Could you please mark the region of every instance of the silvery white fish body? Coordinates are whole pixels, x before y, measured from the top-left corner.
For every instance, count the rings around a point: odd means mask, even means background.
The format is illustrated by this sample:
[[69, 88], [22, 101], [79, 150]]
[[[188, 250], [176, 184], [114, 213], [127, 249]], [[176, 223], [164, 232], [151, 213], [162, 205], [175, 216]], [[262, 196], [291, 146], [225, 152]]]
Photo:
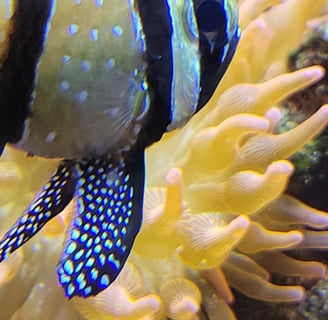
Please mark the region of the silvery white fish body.
[[32, 155], [63, 159], [57, 170], [32, 203], [0, 242], [0, 261], [32, 237], [45, 223], [63, 210], [74, 196], [76, 203], [76, 210], [57, 270], [60, 284], [64, 287], [67, 297], [95, 295], [114, 281], [125, 263], [141, 225], [144, 177], [144, 149], [162, 136], [165, 131], [181, 126], [208, 101], [231, 59], [239, 38], [239, 30], [237, 23], [236, 4], [230, 0], [18, 0], [13, 3], [14, 11], [7, 36], [8, 44], [2, 55], [0, 74], [0, 147], [10, 143]]

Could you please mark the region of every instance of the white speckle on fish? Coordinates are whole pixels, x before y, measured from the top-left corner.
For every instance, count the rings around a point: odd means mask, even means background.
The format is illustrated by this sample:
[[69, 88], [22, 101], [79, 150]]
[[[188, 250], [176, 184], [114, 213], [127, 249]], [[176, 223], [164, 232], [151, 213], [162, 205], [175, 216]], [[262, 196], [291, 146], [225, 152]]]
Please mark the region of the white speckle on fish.
[[82, 60], [81, 66], [82, 70], [86, 72], [89, 72], [91, 69], [91, 64], [88, 60], [84, 60], [83, 62]]
[[62, 58], [62, 62], [65, 64], [69, 63], [71, 59], [71, 56], [67, 55], [64, 55]]
[[69, 35], [73, 35], [77, 33], [79, 29], [79, 26], [76, 24], [72, 24], [68, 27], [68, 31]]
[[115, 59], [111, 58], [113, 59], [109, 59], [106, 63], [106, 68], [110, 70], [115, 66]]
[[135, 77], [137, 76], [139, 72], [138, 69], [134, 69], [132, 72], [132, 76]]
[[70, 86], [70, 85], [68, 81], [62, 81], [59, 86], [59, 88], [61, 91], [65, 91], [69, 90]]
[[104, 2], [104, 0], [95, 0], [95, 2], [96, 6], [101, 7], [103, 6]]
[[46, 141], [49, 142], [53, 142], [55, 140], [56, 136], [56, 132], [54, 131], [50, 132], [49, 133], [46, 137]]
[[88, 92], [85, 90], [82, 91], [78, 94], [76, 98], [77, 102], [81, 104], [84, 103], [88, 96]]
[[122, 37], [123, 33], [123, 30], [120, 26], [116, 25], [118, 26], [114, 26], [112, 29], [113, 34], [117, 37]]
[[90, 40], [94, 42], [98, 40], [98, 29], [96, 28], [92, 29], [91, 28], [89, 35], [90, 33]]

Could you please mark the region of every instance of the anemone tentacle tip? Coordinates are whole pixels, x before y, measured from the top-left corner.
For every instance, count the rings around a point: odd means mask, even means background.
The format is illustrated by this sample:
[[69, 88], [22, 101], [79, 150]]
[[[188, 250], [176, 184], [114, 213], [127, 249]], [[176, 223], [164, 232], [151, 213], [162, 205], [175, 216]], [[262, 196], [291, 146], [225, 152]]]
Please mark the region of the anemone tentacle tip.
[[302, 71], [307, 78], [312, 79], [314, 80], [312, 81], [317, 81], [323, 78], [324, 77], [326, 72], [324, 67], [320, 65], [314, 65], [316, 66], [311, 66], [306, 68], [303, 70]]
[[294, 170], [294, 166], [290, 161], [286, 160], [279, 160], [281, 161], [276, 161], [272, 163], [272, 164], [268, 166], [267, 173], [269, 175], [281, 174], [286, 175], [290, 175], [292, 174]]

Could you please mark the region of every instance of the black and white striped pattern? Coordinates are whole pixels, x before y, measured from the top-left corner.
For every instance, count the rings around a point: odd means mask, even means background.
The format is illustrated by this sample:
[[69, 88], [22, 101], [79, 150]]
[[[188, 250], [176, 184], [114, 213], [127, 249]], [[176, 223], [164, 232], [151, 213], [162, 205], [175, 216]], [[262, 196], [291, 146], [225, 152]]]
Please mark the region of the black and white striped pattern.
[[[152, 117], [144, 129], [147, 137], [159, 130], [158, 134], [152, 138], [156, 141], [164, 130], [180, 126], [185, 122], [197, 111], [203, 107], [212, 95], [230, 62], [235, 51], [240, 35], [240, 31], [237, 24], [238, 18], [234, 1], [224, 0], [193, 0], [187, 1], [165, 0], [152, 0], [148, 1], [134, 0], [141, 19], [147, 45], [148, 81], [154, 93], [153, 100]], [[196, 23], [202, 23], [196, 12], [207, 6], [211, 10], [213, 5], [220, 10], [217, 14], [220, 19], [218, 32], [208, 32], [204, 31]]]
[[34, 82], [36, 74], [36, 66], [39, 58], [42, 53], [44, 37], [47, 21], [49, 17], [51, 8], [53, 4], [52, 0], [36, 0], [32, 1], [15, 1], [15, 13], [11, 20], [8, 32], [12, 32], [8, 38], [7, 42], [8, 48], [5, 52], [6, 57], [0, 57], [1, 66], [0, 75], [0, 155], [6, 142], [15, 143], [20, 139], [23, 133], [25, 120], [29, 114], [29, 105], [34, 87]]
[[[146, 94], [151, 106], [147, 110], [147, 121], [141, 124], [142, 128], [139, 139], [140, 144], [144, 147], [159, 139], [164, 131], [183, 125], [190, 117], [206, 103], [211, 96], [231, 59], [239, 37], [236, 14], [233, 0], [125, 0], [130, 12], [126, 11], [127, 19], [138, 17], [131, 22], [141, 24], [135, 28], [141, 35], [144, 46], [140, 48], [140, 55], [145, 56], [146, 64], [146, 74], [142, 76], [147, 87]], [[69, 8], [81, 6], [86, 2], [94, 3], [95, 16], [103, 8], [108, 11], [106, 3], [112, 8], [124, 2], [116, 0], [60, 0], [37, 0], [33, 1], [17, 0], [14, 15], [10, 22], [14, 31], [8, 42], [9, 49], [0, 61], [4, 61], [0, 69], [0, 146], [4, 146], [5, 142], [16, 143], [23, 137], [25, 119], [32, 117], [29, 131], [33, 135], [27, 143], [18, 146], [31, 153], [51, 157], [55, 156], [74, 157], [97, 155], [103, 150], [110, 153], [114, 144], [114, 149], [126, 147], [124, 141], [106, 142], [110, 139], [105, 136], [96, 151], [82, 145], [80, 149], [86, 151], [67, 152], [62, 150], [65, 139], [57, 147], [55, 138], [62, 123], [51, 126], [58, 116], [62, 118], [67, 113], [50, 114], [49, 110], [42, 114], [43, 106], [38, 106], [38, 96], [41, 92], [35, 84], [38, 63], [41, 59], [41, 72], [43, 53], [47, 53], [48, 42], [53, 38], [48, 32], [53, 20], [58, 14], [55, 8], [65, 4]], [[70, 145], [78, 145], [77, 139], [84, 139], [83, 132], [77, 130]], [[76, 32], [84, 26], [73, 23], [66, 28], [72, 33]], [[62, 92], [74, 86], [65, 79], [60, 84]], [[87, 98], [88, 91], [82, 89], [76, 100], [82, 101]], [[46, 133], [37, 127], [40, 120], [50, 129]], [[98, 127], [106, 127], [96, 115], [89, 120], [93, 122], [99, 121]], [[86, 70], [91, 66], [90, 59], [81, 62]], [[201, 26], [208, 23], [208, 19], [220, 19], [219, 23]], [[118, 81], [115, 76], [107, 78], [109, 89], [112, 85], [111, 81]], [[98, 29], [90, 30], [90, 37], [98, 37]], [[114, 93], [109, 93], [102, 99], [115, 100]], [[121, 35], [121, 26], [117, 26], [117, 34], [124, 39], [125, 34]], [[73, 112], [68, 127], [79, 114]], [[109, 42], [107, 48], [109, 55], [114, 49]], [[117, 103], [120, 109], [128, 108], [132, 110], [135, 106], [121, 106]], [[37, 98], [31, 104], [33, 89]], [[207, 19], [208, 11], [217, 13]], [[61, 59], [70, 59], [70, 55], [63, 55]], [[123, 110], [119, 119], [129, 112]], [[34, 136], [43, 135], [41, 142]], [[68, 135], [66, 130], [57, 136]], [[39, 80], [41, 87], [43, 78], [41, 73]], [[98, 67], [97, 74], [103, 72]], [[125, 131], [116, 135], [126, 135]], [[213, 31], [210, 27], [219, 29]], [[24, 140], [29, 139], [25, 134]], [[45, 118], [49, 112], [49, 119]], [[97, 91], [94, 96], [100, 95]], [[90, 117], [88, 112], [85, 117]]]

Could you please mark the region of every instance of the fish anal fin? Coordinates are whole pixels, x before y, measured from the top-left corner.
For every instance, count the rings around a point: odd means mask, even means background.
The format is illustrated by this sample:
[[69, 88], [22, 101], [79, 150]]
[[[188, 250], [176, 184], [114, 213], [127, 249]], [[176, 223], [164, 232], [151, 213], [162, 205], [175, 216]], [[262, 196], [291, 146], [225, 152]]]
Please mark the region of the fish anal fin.
[[125, 161], [114, 163], [109, 159], [94, 159], [81, 162], [77, 165], [78, 177], [75, 196], [76, 206], [76, 212], [68, 233], [68, 238], [61, 259], [57, 268], [60, 283], [64, 288], [67, 297], [79, 296], [84, 297], [95, 295], [110, 285], [116, 278], [126, 262], [141, 224], [144, 180], [144, 157], [142, 153], [130, 160], [128, 156]]

